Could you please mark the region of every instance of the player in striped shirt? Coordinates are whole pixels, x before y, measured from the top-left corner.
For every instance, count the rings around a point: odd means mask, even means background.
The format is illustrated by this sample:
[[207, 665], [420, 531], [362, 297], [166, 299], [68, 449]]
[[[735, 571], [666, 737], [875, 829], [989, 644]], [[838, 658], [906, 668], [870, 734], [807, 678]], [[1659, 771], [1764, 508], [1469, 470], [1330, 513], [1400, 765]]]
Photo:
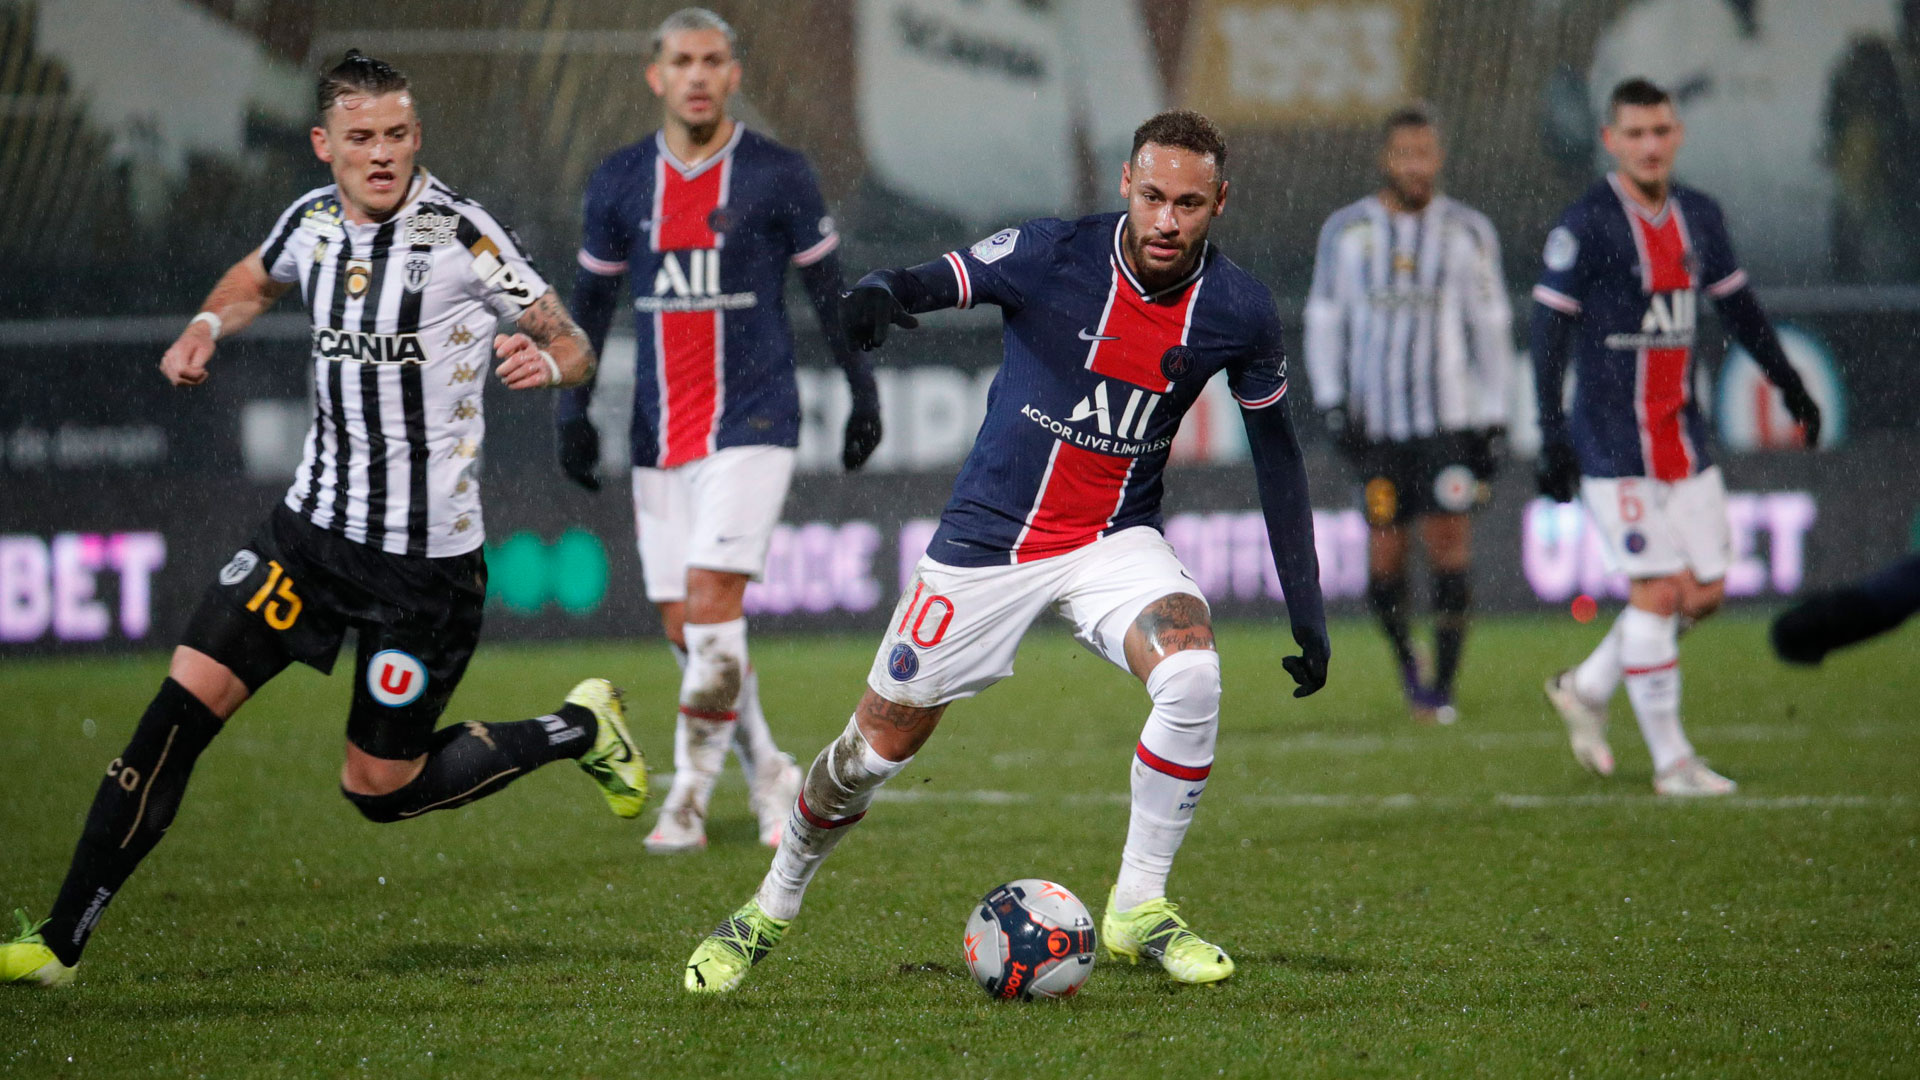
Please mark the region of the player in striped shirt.
[[[1681, 726], [1678, 639], [1683, 620], [1689, 625], [1715, 612], [1722, 600], [1733, 548], [1723, 478], [1709, 456], [1709, 430], [1692, 390], [1700, 296], [1714, 299], [1724, 323], [1778, 388], [1808, 447], [1819, 444], [1821, 412], [1790, 363], [1734, 254], [1719, 207], [1708, 195], [1674, 182], [1671, 173], [1685, 133], [1669, 94], [1638, 77], [1622, 82], [1611, 95], [1604, 141], [1618, 167], [1568, 208], [1546, 241], [1532, 322], [1533, 361], [1543, 446], [1538, 465], [1539, 490], [1559, 502], [1582, 498], [1612, 568], [1631, 578], [1629, 603], [1595, 651], [1582, 663], [1547, 680], [1546, 693], [1566, 724], [1575, 758], [1597, 775], [1612, 775], [1615, 760], [1605, 738], [1608, 701], [1623, 682], [1654, 763], [1656, 793], [1679, 796], [1726, 795], [1737, 785], [1699, 760]], [[1576, 366], [1571, 418], [1561, 396], [1568, 359]]]
[[[741, 761], [763, 843], [775, 844], [800, 786], [800, 769], [772, 740], [748, 651], [743, 592], [761, 573], [793, 471], [800, 419], [791, 333], [783, 299], [787, 267], [796, 267], [852, 393], [842, 461], [849, 470], [861, 467], [881, 435], [878, 389], [867, 363], [846, 347], [837, 316], [842, 277], [835, 251], [840, 239], [805, 158], [729, 116], [726, 103], [742, 77], [730, 25], [708, 10], [690, 7], [667, 17], [657, 32], [647, 79], [665, 107], [660, 130], [610, 156], [588, 182], [573, 307], [596, 349], [605, 341], [624, 279], [630, 282], [639, 351], [631, 436], [635, 522], [647, 596], [657, 607], [683, 677], [678, 700], [674, 782], [645, 846], [656, 854], [704, 849], [711, 792], [730, 743]], [[591, 386], [563, 394], [558, 417], [562, 468], [590, 490], [597, 490], [598, 434], [587, 415]]]
[[[1336, 444], [1359, 469], [1370, 536], [1368, 597], [1397, 657], [1405, 693], [1416, 720], [1445, 724], [1454, 722], [1453, 687], [1464, 641], [1470, 597], [1470, 513], [1484, 504], [1506, 427], [1513, 356], [1510, 312], [1495, 232], [1486, 217], [1437, 190], [1444, 157], [1437, 124], [1422, 106], [1394, 110], [1384, 123], [1381, 161], [1384, 183], [1378, 192], [1335, 212], [1324, 225], [1305, 317], [1306, 357], [1315, 401]], [[1435, 624], [1431, 678], [1422, 675], [1408, 631], [1407, 525], [1414, 525], [1428, 556]]]
[[[230, 268], [160, 363], [176, 387], [204, 383], [219, 338], [241, 330], [297, 284], [312, 312], [316, 413], [300, 470], [284, 501], [211, 583], [172, 658], [169, 675], [100, 785], [50, 918], [0, 946], [0, 981], [54, 986], [71, 981], [85, 944], [111, 898], [168, 829], [197, 759], [245, 701], [295, 660], [329, 673], [348, 628], [358, 631], [341, 792], [367, 819], [386, 824], [473, 802], [552, 760], [577, 759], [620, 817], [638, 816], [646, 794], [645, 763], [627, 735], [618, 694], [604, 679], [583, 680], [550, 715], [512, 723], [468, 722], [434, 730], [477, 644], [487, 580], [475, 466], [482, 436], [481, 397], [488, 367], [512, 391], [578, 384], [592, 372], [594, 353], [503, 225], [414, 164], [421, 131], [405, 75], [354, 50], [319, 80], [313, 147], [335, 182], [300, 197], [281, 216], [263, 246]], [[501, 318], [516, 323], [513, 333], [494, 332]]]

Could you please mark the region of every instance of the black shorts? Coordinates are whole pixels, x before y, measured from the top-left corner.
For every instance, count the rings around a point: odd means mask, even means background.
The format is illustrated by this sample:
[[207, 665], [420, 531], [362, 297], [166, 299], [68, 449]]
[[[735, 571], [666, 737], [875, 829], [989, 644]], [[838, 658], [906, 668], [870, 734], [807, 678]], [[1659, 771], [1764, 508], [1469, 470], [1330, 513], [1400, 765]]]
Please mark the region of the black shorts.
[[1364, 511], [1369, 524], [1376, 527], [1406, 523], [1422, 515], [1468, 513], [1485, 504], [1489, 497], [1488, 478], [1475, 473], [1475, 434], [1456, 432], [1396, 442], [1381, 442], [1368, 445], [1359, 456]]
[[330, 674], [347, 628], [358, 630], [355, 688], [346, 734], [353, 745], [378, 758], [404, 760], [427, 752], [428, 740], [478, 644], [488, 575], [481, 550], [442, 559], [394, 555], [317, 528], [282, 504], [225, 566], [204, 594], [181, 642], [226, 665], [254, 692], [295, 660]]

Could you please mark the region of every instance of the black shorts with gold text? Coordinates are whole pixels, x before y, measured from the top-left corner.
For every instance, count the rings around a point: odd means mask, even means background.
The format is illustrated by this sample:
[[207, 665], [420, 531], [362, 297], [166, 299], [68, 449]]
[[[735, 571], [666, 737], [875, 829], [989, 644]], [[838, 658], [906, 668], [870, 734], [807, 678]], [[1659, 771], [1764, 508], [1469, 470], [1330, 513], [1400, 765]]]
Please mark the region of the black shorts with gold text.
[[348, 627], [358, 632], [354, 695], [348, 722], [348, 739], [363, 751], [380, 758], [407, 759], [425, 753], [429, 736], [463, 675], [479, 638], [488, 573], [480, 550], [441, 559], [395, 555], [318, 528], [281, 503], [208, 586], [181, 642], [224, 664], [255, 692], [295, 660], [330, 674]]

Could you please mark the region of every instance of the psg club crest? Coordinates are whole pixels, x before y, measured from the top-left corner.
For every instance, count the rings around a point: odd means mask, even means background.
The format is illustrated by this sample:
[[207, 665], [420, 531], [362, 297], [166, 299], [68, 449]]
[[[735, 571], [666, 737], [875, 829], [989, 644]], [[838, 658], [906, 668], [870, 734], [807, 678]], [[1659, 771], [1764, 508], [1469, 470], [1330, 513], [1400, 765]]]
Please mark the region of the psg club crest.
[[407, 292], [419, 293], [427, 283], [431, 275], [433, 263], [431, 254], [424, 252], [416, 252], [409, 255], [404, 264], [404, 285]]
[[910, 680], [918, 673], [919, 663], [916, 651], [905, 643], [895, 644], [888, 658], [888, 673], [895, 681], [905, 682]]
[[1623, 544], [1629, 553], [1637, 555], [1643, 553], [1649, 544], [1645, 535], [1638, 531], [1629, 531], [1624, 535]]
[[716, 234], [724, 234], [729, 230], [731, 219], [726, 207], [716, 207], [707, 215], [707, 224], [709, 229]]
[[1184, 346], [1173, 346], [1163, 353], [1160, 366], [1162, 374], [1168, 382], [1176, 382], [1190, 374], [1194, 368], [1194, 359], [1192, 351]]

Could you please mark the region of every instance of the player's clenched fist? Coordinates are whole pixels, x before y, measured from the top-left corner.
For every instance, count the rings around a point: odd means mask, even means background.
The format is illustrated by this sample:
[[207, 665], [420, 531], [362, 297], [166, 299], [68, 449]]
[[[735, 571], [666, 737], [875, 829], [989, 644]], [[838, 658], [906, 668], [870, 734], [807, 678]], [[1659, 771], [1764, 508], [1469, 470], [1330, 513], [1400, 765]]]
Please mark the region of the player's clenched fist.
[[842, 319], [849, 343], [856, 349], [867, 351], [880, 347], [886, 340], [891, 326], [897, 325], [905, 329], [915, 329], [918, 325], [917, 319], [906, 311], [891, 291], [883, 285], [868, 283], [858, 285], [843, 295], [841, 307]]
[[194, 386], [204, 382], [208, 376], [207, 365], [215, 349], [215, 342], [208, 326], [204, 322], [194, 321], [164, 354], [160, 366], [165, 377], [175, 386]]
[[1324, 634], [1312, 628], [1296, 626], [1293, 631], [1295, 639], [1302, 649], [1302, 655], [1283, 657], [1282, 666], [1298, 685], [1292, 696], [1299, 698], [1310, 696], [1325, 686], [1330, 656], [1330, 645]]
[[542, 388], [560, 384], [561, 376], [559, 366], [550, 354], [539, 348], [524, 332], [510, 335], [500, 334], [494, 338], [494, 350], [502, 362], [496, 367], [496, 375], [511, 389], [518, 390]]

